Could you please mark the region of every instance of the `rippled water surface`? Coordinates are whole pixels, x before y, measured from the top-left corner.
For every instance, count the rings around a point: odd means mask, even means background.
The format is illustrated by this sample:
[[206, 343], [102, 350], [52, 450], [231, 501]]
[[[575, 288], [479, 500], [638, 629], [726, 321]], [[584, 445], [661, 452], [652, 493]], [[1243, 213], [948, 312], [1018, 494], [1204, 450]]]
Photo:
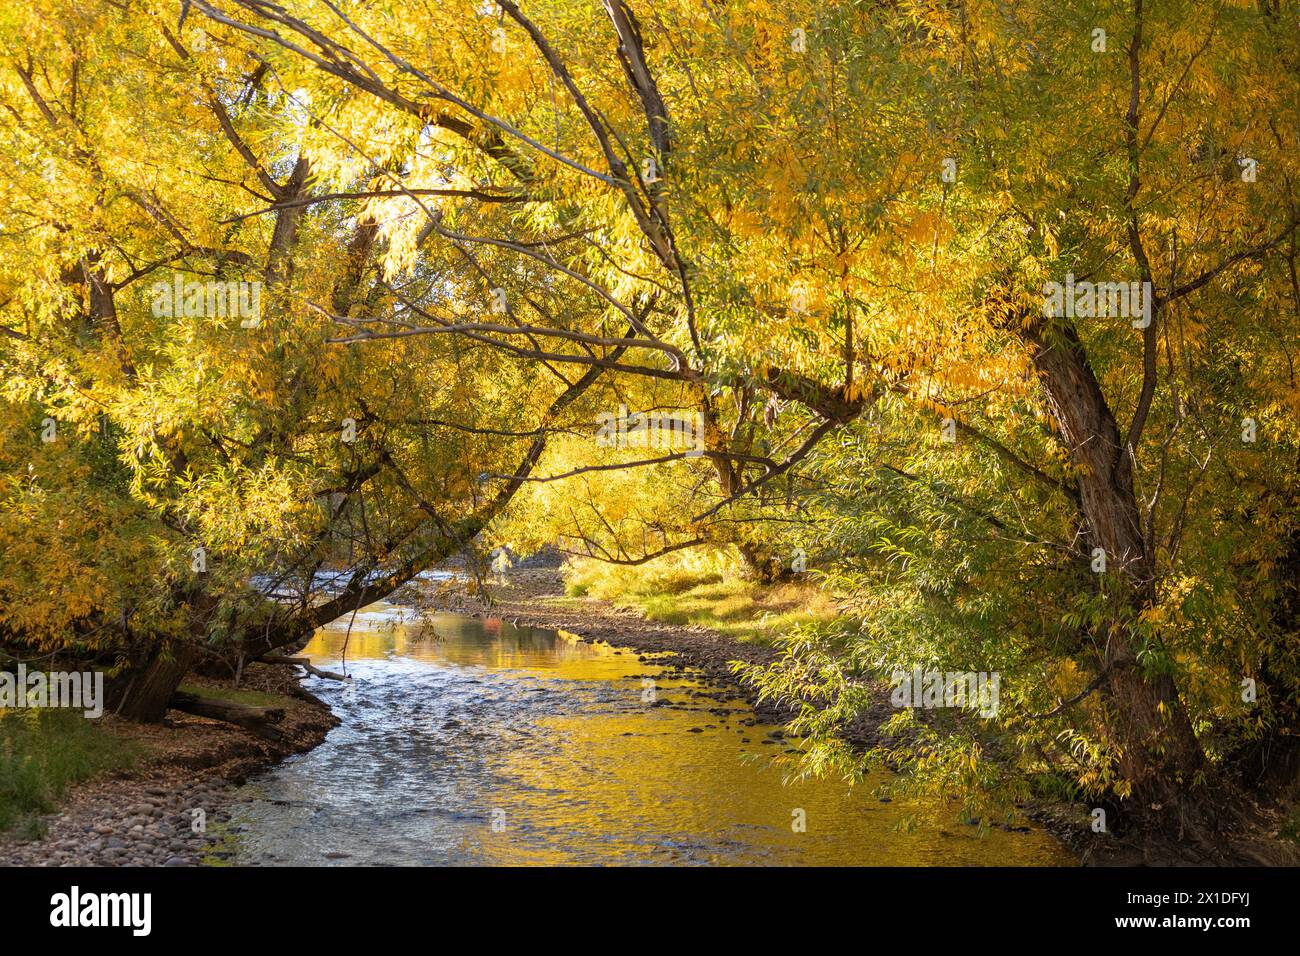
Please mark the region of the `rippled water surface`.
[[[287, 761], [244, 787], [235, 820], [244, 827], [236, 860], [251, 864], [681, 864], [1039, 865], [1073, 863], [1054, 840], [1042, 833], [979, 832], [956, 821], [953, 813], [879, 802], [869, 787], [822, 780], [783, 785], [783, 771], [769, 762], [793, 743], [769, 736], [776, 728], [754, 722], [751, 708], [714, 686], [664, 675], [657, 664], [639, 662], [635, 653], [507, 623], [439, 613], [422, 622], [403, 610], [380, 602], [358, 614], [349, 632], [347, 619], [320, 630], [303, 652], [328, 670], [346, 667], [354, 682], [312, 681], [312, 690], [328, 702], [343, 721], [320, 747]], [[805, 813], [806, 833], [791, 830], [794, 810]], [[657, 704], [646, 702], [646, 679], [654, 679]], [[908, 815], [916, 819], [910, 832], [898, 826]]]

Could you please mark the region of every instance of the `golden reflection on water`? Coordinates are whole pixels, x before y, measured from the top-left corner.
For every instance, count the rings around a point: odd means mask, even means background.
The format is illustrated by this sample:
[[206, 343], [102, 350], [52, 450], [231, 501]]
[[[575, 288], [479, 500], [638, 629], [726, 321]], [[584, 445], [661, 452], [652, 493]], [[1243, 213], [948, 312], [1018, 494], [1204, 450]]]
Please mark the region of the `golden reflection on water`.
[[[802, 780], [783, 785], [784, 769], [772, 765], [772, 758], [797, 743], [769, 736], [778, 728], [756, 723], [749, 705], [710, 685], [669, 677], [653, 662], [640, 662], [632, 652], [498, 621], [439, 614], [423, 621], [404, 611], [381, 603], [359, 614], [349, 627], [346, 619], [319, 631], [302, 652], [326, 668], [354, 662], [370, 683], [403, 680], [402, 672], [386, 677], [382, 661], [482, 673], [485, 681], [516, 680], [518, 696], [574, 693], [580, 705], [532, 704], [524, 727], [474, 753], [473, 779], [451, 789], [455, 794], [486, 787], [479, 808], [458, 818], [453, 862], [496, 864], [665, 863], [864, 865], [1074, 865], [1074, 859], [1047, 834], [979, 830], [958, 821], [956, 811], [881, 801], [872, 793], [879, 779], [852, 788], [838, 780]], [[464, 774], [465, 766], [439, 767], [410, 769], [430, 775], [430, 792], [448, 792], [434, 785], [440, 772]], [[477, 734], [452, 722], [419, 732]], [[654, 680], [658, 707], [643, 701], [646, 677]], [[597, 697], [582, 697], [583, 687], [602, 689]], [[806, 832], [791, 826], [801, 810]]]

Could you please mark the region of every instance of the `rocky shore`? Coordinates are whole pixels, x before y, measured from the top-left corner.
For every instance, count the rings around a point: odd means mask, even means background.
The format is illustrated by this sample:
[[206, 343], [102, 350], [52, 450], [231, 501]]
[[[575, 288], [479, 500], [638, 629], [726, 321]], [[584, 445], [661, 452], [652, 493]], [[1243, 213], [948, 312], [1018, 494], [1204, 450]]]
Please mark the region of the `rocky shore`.
[[[245, 670], [240, 689], [276, 695], [285, 712], [282, 740], [272, 743], [236, 726], [173, 711], [162, 725], [141, 725], [104, 716], [103, 729], [142, 748], [146, 755], [130, 772], [101, 776], [75, 787], [59, 811], [42, 818], [45, 836], [26, 842], [0, 836], [0, 866], [167, 866], [218, 865], [232, 858], [239, 828], [229, 817], [235, 787], [286, 757], [318, 746], [338, 721], [326, 706], [299, 688], [295, 668], [252, 664]], [[774, 661], [778, 651], [767, 645], [742, 643], [706, 628], [649, 621], [638, 612], [598, 600], [566, 598], [559, 568], [542, 563], [515, 567], [489, 582], [490, 605], [469, 594], [454, 580], [413, 582], [389, 600], [429, 611], [446, 611], [569, 632], [580, 639], [625, 648], [672, 671], [703, 678], [722, 688], [716, 700], [743, 698], [754, 708], [754, 720], [779, 725], [791, 716], [784, 708], [756, 698], [753, 689], [737, 680], [732, 661], [760, 664]], [[1072, 848], [1086, 865], [1182, 862], [1175, 854], [1153, 861], [1119, 839], [1090, 835], [1080, 805], [1033, 801], [1020, 810]], [[882, 687], [874, 705], [843, 736], [863, 750], [879, 743], [878, 727], [892, 710], [888, 689]], [[230, 682], [194, 677], [189, 683], [227, 691]], [[1275, 862], [1272, 851], [1256, 862]]]
[[[338, 721], [328, 708], [298, 691], [292, 669], [253, 664], [246, 671], [240, 687], [281, 696], [285, 717], [279, 727], [285, 738], [273, 744], [235, 726], [175, 712], [161, 725], [138, 725], [105, 715], [103, 729], [142, 749], [145, 755], [132, 771], [90, 779], [73, 789], [58, 812], [42, 817], [46, 834], [40, 839], [27, 841], [0, 838], [0, 866], [188, 866], [221, 862], [232, 854], [226, 843], [232, 831], [228, 811], [234, 786], [291, 754], [315, 748]], [[194, 678], [188, 683], [221, 689], [229, 684]]]

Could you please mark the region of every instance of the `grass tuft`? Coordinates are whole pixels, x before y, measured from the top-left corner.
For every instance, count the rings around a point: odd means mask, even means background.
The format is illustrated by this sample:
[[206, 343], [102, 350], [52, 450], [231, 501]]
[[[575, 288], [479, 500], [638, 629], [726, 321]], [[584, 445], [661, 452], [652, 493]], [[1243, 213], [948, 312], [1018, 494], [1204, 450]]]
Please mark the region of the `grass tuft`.
[[54, 811], [70, 786], [101, 771], [128, 767], [140, 758], [144, 749], [137, 743], [123, 741], [77, 711], [60, 709], [24, 709], [13, 711], [0, 711], [0, 832], [10, 832], [22, 839], [37, 839], [45, 833], [40, 816]]
[[249, 689], [239, 689], [188, 684], [182, 684], [177, 690], [203, 698], [223, 700], [250, 706], [259, 706], [282, 707], [292, 703], [292, 699], [285, 696]]

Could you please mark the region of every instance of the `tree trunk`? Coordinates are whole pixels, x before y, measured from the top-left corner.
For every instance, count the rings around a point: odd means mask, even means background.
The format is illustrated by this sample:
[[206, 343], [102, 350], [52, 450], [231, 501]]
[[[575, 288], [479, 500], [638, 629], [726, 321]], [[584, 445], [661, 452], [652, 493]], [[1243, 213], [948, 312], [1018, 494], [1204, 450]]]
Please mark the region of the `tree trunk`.
[[[698, 398], [704, 425], [703, 441], [705, 453], [714, 469], [722, 497], [726, 499], [736, 494], [743, 486], [743, 476], [736, 462], [727, 456], [731, 443], [718, 424], [716, 411], [708, 393], [701, 389]], [[781, 565], [765, 548], [745, 540], [742, 532], [734, 536], [720, 536], [719, 542], [734, 543], [744, 563], [746, 576], [765, 584], [773, 582], [781, 572]]]
[[1131, 453], [1122, 447], [1119, 429], [1073, 328], [1058, 328], [1059, 339], [1048, 344], [1041, 323], [1021, 331], [1035, 349], [1034, 364], [1079, 474], [1079, 489], [1088, 542], [1083, 557], [1090, 557], [1093, 548], [1104, 549], [1107, 565], [1106, 591], [1113, 597], [1115, 612], [1101, 665], [1108, 677], [1102, 686], [1106, 729], [1116, 748], [1120, 773], [1133, 790], [1129, 811], [1147, 827], [1182, 839], [1189, 827], [1203, 828], [1209, 800], [1204, 778], [1208, 766], [1172, 676], [1148, 673], [1140, 664], [1131, 631], [1133, 621], [1154, 596], [1154, 568], [1143, 534], [1134, 489]]
[[191, 645], [178, 643], [157, 648], [143, 664], [129, 669], [105, 682], [105, 709], [125, 718], [146, 722], [161, 721], [177, 688], [199, 656], [198, 650]]
[[736, 546], [745, 564], [747, 575], [762, 584], [771, 584], [779, 578], [783, 569], [779, 560], [772, 556], [768, 550], [759, 546], [743, 541], [737, 541]]
[[143, 722], [158, 722], [162, 720], [172, 696], [187, 674], [203, 656], [202, 648], [207, 632], [207, 619], [217, 601], [196, 583], [175, 594], [177, 601], [187, 606], [189, 623], [187, 638], [182, 640], [153, 639], [148, 641], [136, 653], [130, 666], [116, 676], [105, 681], [105, 708], [122, 717]]

